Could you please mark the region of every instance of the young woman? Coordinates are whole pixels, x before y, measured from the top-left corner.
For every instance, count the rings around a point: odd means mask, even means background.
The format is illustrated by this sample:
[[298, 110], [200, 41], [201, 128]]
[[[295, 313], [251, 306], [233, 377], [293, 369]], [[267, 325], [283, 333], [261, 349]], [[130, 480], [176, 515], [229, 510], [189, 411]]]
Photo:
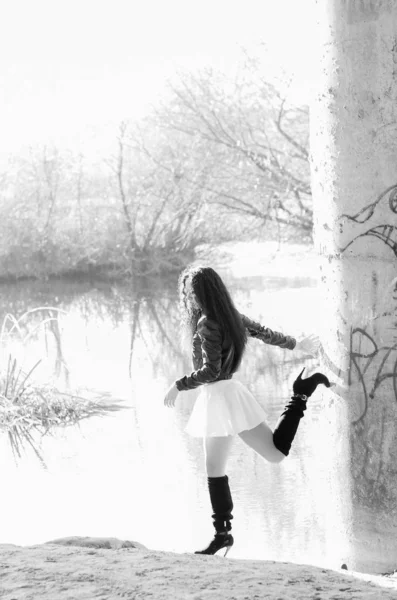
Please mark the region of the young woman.
[[207, 548], [196, 553], [213, 554], [225, 547], [225, 556], [232, 545], [231, 524], [233, 503], [226, 472], [226, 465], [234, 435], [238, 434], [243, 441], [265, 459], [274, 463], [280, 463], [288, 454], [300, 420], [306, 407], [305, 396], [292, 398], [284, 410], [274, 431], [267, 425], [263, 409], [245, 386], [232, 377], [239, 367], [247, 341], [247, 336], [258, 339], [265, 343], [291, 349], [297, 348], [314, 355], [318, 349], [319, 341], [315, 336], [309, 336], [298, 342], [292, 337], [271, 330], [253, 321], [238, 312], [220, 276], [211, 267], [190, 267], [183, 271], [179, 279], [179, 293], [183, 324], [192, 337], [194, 372], [179, 379], [171, 385], [164, 399], [165, 406], [173, 408], [178, 393], [202, 386], [186, 428], [191, 435], [203, 438], [208, 485], [213, 513], [212, 517], [216, 535]]

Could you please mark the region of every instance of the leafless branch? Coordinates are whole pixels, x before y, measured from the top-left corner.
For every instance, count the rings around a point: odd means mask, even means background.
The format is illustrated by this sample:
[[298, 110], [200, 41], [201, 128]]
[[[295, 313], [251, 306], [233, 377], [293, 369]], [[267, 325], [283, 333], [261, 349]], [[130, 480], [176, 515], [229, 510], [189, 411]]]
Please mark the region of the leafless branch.
[[309, 159], [309, 151], [287, 133], [282, 126], [282, 119], [285, 114], [284, 107], [286, 101], [287, 100], [283, 99], [279, 110], [278, 117], [276, 121], [276, 125], [278, 130], [283, 137], [293, 146], [298, 150], [305, 159]]
[[123, 175], [124, 167], [124, 140], [127, 126], [125, 122], [120, 123], [118, 141], [119, 152], [116, 170], [117, 177], [120, 197], [126, 226], [130, 239], [131, 250], [137, 250], [137, 245], [133, 223], [132, 219], [129, 212], [127, 199], [124, 187]]

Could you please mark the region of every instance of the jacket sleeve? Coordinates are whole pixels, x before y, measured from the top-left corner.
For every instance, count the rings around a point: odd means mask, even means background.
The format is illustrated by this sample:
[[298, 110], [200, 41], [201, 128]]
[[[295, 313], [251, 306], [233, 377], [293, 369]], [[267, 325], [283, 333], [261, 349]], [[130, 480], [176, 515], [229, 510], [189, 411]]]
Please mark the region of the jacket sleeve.
[[258, 339], [267, 344], [274, 345], [291, 350], [295, 348], [296, 344], [296, 340], [294, 337], [285, 335], [279, 332], [273, 331], [268, 328], [263, 326], [259, 323], [252, 320], [240, 313], [244, 325], [247, 331], [249, 337]]
[[192, 362], [193, 370], [195, 370], [199, 369], [202, 365], [202, 353], [201, 340], [200, 336], [196, 333], [193, 337], [192, 346], [193, 344], [192, 355]]
[[198, 325], [197, 331], [201, 340], [202, 360], [203, 358], [202, 366], [188, 376], [185, 376], [175, 382], [176, 386], [179, 391], [194, 389], [203, 384], [215, 381], [219, 376], [221, 372], [222, 358], [222, 336], [218, 324], [207, 319], [203, 319]]

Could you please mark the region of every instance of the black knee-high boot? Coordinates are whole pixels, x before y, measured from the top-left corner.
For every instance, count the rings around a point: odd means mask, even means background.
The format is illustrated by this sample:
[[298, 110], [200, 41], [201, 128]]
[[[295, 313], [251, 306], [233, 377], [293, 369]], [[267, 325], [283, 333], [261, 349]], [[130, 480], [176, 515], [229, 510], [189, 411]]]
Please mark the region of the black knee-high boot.
[[220, 477], [208, 477], [208, 486], [213, 513], [212, 516], [214, 527], [216, 532], [214, 538], [206, 548], [200, 551], [194, 552], [197, 554], [214, 554], [225, 547], [225, 556], [234, 542], [233, 537], [230, 533], [233, 507], [233, 503], [227, 476]]
[[288, 456], [289, 452], [301, 419], [304, 415], [306, 408], [306, 401], [314, 392], [318, 385], [322, 384], [329, 388], [331, 384], [326, 376], [321, 373], [316, 373], [305, 379], [302, 379], [303, 369], [293, 383], [293, 395], [290, 402], [286, 406], [280, 417], [273, 434], [273, 440], [274, 444], [284, 455]]
[[301, 419], [304, 415], [304, 411], [306, 410], [306, 396], [298, 395], [291, 396], [291, 401], [286, 405], [284, 410], [281, 414], [278, 422], [273, 433], [273, 441], [275, 446], [287, 457], [298, 428]]
[[322, 373], [315, 373], [306, 379], [302, 379], [302, 374], [305, 369], [303, 369], [295, 380], [292, 387], [294, 393], [290, 400], [281, 414], [273, 434], [273, 440], [275, 447], [288, 457], [290, 449], [301, 419], [306, 408], [306, 402], [317, 388], [317, 386], [322, 384], [329, 388], [331, 385], [328, 378]]

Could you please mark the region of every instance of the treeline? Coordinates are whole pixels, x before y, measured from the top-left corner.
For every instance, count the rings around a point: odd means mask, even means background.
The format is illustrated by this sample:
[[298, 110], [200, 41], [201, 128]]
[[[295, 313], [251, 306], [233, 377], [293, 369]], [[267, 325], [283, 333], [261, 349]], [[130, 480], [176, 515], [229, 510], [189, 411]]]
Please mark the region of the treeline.
[[0, 278], [59, 276], [69, 274], [89, 274], [120, 277], [138, 274], [155, 274], [179, 269], [192, 259], [196, 246], [238, 239], [264, 238], [310, 242], [312, 234], [312, 212], [309, 164], [307, 107], [289, 105], [278, 87], [266, 81], [257, 60], [246, 56], [236, 75], [228, 77], [209, 68], [196, 73], [182, 73], [169, 82], [167, 97], [139, 122], [121, 122], [116, 133], [113, 151], [99, 159], [49, 146], [34, 147], [16, 156], [10, 156], [7, 166], [0, 175]]

